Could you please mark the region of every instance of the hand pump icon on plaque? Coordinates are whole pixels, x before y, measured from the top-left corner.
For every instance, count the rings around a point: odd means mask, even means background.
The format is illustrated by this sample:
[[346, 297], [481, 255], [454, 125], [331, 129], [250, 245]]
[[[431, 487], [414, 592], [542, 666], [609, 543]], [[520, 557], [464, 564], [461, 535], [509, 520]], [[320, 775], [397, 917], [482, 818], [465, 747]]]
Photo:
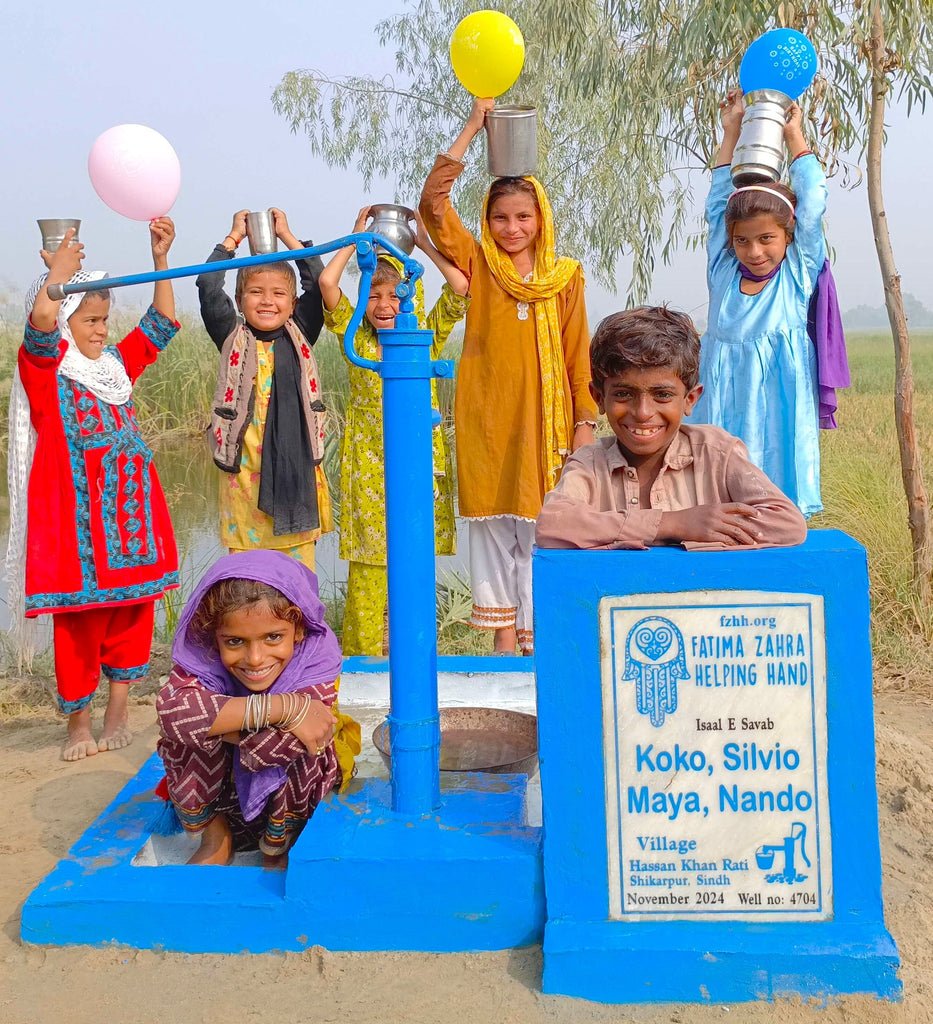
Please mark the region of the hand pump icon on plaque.
[[[756, 851], [756, 861], [759, 869], [768, 871], [764, 880], [769, 883], [777, 883], [792, 884], [806, 880], [807, 876], [797, 873], [796, 860], [797, 847], [799, 843], [799, 853], [801, 859], [807, 867], [811, 867], [811, 863], [805, 851], [806, 825], [801, 822], [793, 822], [791, 828], [790, 834], [784, 837], [780, 844], [772, 845], [761, 845]], [[774, 866], [775, 854], [783, 854], [783, 865], [781, 870], [771, 871]]]

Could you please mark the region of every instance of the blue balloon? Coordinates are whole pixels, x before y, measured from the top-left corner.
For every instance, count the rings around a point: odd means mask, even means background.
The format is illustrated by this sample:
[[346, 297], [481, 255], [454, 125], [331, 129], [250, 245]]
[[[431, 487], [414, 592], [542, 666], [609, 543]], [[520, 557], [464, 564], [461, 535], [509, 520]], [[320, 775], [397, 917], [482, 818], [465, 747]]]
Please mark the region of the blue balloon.
[[741, 62], [739, 75], [741, 88], [747, 93], [762, 89], [778, 90], [793, 99], [801, 95], [812, 82], [817, 70], [817, 57], [814, 47], [806, 36], [792, 29], [783, 28], [770, 31], [762, 35], [749, 46]]

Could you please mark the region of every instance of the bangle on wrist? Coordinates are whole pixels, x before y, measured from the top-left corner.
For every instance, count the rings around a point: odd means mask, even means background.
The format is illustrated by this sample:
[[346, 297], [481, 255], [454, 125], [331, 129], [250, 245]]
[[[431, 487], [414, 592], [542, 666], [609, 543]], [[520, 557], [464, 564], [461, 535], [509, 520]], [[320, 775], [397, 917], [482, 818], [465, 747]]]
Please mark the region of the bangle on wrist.
[[242, 238], [238, 239], [234, 236], [229, 233], [225, 237], [224, 242], [228, 239], [232, 241], [235, 249], [241, 244]]

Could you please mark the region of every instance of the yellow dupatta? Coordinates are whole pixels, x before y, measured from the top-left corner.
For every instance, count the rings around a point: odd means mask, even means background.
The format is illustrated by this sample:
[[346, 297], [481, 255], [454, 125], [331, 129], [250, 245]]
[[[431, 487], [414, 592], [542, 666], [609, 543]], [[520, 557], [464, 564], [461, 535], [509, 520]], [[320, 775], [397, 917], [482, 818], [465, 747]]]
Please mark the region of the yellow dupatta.
[[487, 218], [488, 192], [483, 204], [481, 245], [489, 268], [499, 285], [515, 299], [533, 304], [541, 385], [543, 442], [543, 471], [545, 490], [549, 491], [555, 487], [564, 456], [569, 452], [573, 434], [572, 411], [567, 405], [563, 384], [566, 372], [556, 296], [569, 282], [580, 265], [578, 261], [565, 257], [555, 259], [554, 227], [551, 208], [543, 185], [534, 176], [527, 176], [537, 195], [541, 224], [535, 251], [535, 261], [531, 281], [522, 281], [509, 255], [499, 248], [492, 237]]

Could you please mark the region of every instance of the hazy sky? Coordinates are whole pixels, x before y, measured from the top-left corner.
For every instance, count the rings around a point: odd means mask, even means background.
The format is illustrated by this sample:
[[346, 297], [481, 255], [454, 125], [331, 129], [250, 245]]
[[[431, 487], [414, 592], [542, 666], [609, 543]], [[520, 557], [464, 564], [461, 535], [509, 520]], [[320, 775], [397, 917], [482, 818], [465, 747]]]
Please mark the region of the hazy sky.
[[[97, 0], [92, 4], [8, 0], [2, 18], [4, 53], [0, 68], [3, 103], [3, 156], [0, 174], [5, 243], [0, 249], [0, 284], [20, 290], [40, 272], [37, 217], [78, 216], [89, 256], [85, 266], [123, 274], [150, 269], [146, 225], [126, 220], [109, 210], [93, 192], [86, 170], [87, 153], [98, 134], [117, 123], [137, 122], [159, 130], [174, 145], [182, 166], [182, 190], [172, 213], [178, 229], [172, 264], [200, 263], [228, 230], [233, 210], [282, 206], [297, 235], [323, 241], [347, 232], [362, 202], [392, 201], [390, 188], [364, 193], [355, 173], [329, 169], [313, 159], [305, 139], [294, 135], [272, 109], [270, 95], [285, 71], [314, 67], [332, 74], [392, 72], [392, 54], [380, 48], [372, 30], [380, 18], [404, 7], [404, 0], [346, 0], [342, 3], [278, 0], [271, 4], [233, 0], [174, 0], [128, 5], [125, 0]], [[893, 112], [885, 158], [887, 209], [904, 288], [931, 306], [929, 238], [933, 216], [933, 190], [928, 185], [933, 117]], [[827, 226], [837, 257], [835, 271], [843, 308], [883, 301], [863, 186], [847, 193], [831, 182]], [[684, 253], [672, 267], [658, 269], [653, 296], [705, 316], [706, 297], [703, 256]], [[590, 286], [589, 303], [592, 320], [617, 307], [621, 300]], [[193, 282], [178, 282], [179, 304], [192, 309], [196, 304]], [[142, 304], [148, 294], [134, 289], [131, 303]], [[697, 198], [701, 204], [706, 183], [697, 176]], [[624, 292], [628, 267], [622, 266], [617, 280]]]

